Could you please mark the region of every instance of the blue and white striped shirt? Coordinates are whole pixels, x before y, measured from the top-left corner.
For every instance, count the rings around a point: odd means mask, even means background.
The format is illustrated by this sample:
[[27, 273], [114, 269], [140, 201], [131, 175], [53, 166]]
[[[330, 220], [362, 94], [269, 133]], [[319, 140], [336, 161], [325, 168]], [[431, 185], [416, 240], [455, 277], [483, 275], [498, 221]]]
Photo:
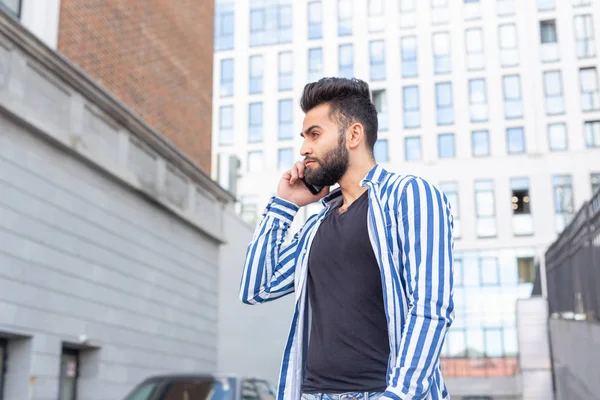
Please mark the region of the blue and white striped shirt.
[[[452, 262], [453, 258], [453, 217], [448, 199], [441, 191], [421, 178], [390, 173], [377, 164], [360, 183], [369, 191], [368, 232], [380, 268], [390, 346], [387, 376], [388, 387], [383, 398], [395, 399], [450, 399], [441, 373], [439, 359], [446, 332], [454, 319]], [[278, 390], [278, 400], [298, 400], [305, 370], [306, 353], [310, 332], [310, 306], [306, 289], [308, 253], [320, 223], [328, 212], [344, 200], [338, 188], [323, 199], [324, 209], [318, 214], [311, 216], [289, 244], [284, 244], [285, 237], [299, 207], [276, 196], [271, 199], [248, 247], [239, 298], [246, 304], [255, 304], [273, 300], [294, 292], [296, 303], [289, 336], [284, 351]]]

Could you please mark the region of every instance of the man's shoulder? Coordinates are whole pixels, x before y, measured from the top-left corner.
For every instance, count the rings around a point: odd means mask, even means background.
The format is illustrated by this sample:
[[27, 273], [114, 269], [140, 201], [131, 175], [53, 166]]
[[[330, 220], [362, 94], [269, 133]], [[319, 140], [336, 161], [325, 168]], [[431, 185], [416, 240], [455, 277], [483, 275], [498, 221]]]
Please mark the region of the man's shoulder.
[[436, 186], [424, 178], [413, 174], [407, 174], [392, 172], [388, 171], [386, 175], [385, 181], [383, 182], [383, 186], [387, 191], [391, 190], [403, 192], [409, 185], [416, 185], [431, 188], [435, 188]]
[[434, 184], [422, 177], [412, 174], [406, 174], [391, 172], [387, 172], [385, 179], [381, 184], [380, 189], [380, 195], [383, 200], [389, 203], [395, 201], [396, 203], [400, 203], [403, 197], [410, 188], [413, 192], [430, 193], [434, 193], [439, 192], [442, 196], [443, 192]]

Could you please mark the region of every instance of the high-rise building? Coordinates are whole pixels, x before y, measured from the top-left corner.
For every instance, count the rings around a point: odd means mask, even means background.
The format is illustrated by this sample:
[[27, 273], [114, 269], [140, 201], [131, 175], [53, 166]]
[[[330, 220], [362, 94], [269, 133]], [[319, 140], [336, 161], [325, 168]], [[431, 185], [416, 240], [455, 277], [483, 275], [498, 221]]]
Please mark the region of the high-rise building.
[[[302, 114], [297, 102], [305, 84], [325, 76], [357, 77], [370, 83], [379, 117], [379, 136], [374, 157], [388, 169], [421, 176], [442, 188], [451, 200], [455, 216], [455, 288], [456, 318], [442, 349], [444, 374], [458, 395], [481, 399], [522, 397], [515, 301], [530, 296], [537, 271], [536, 261], [577, 210], [600, 184], [600, 89], [599, 72], [600, 5], [597, 0], [463, 0], [325, 0], [217, 0], [215, 12], [215, 32], [213, 134], [213, 176], [226, 183], [234, 182], [231, 156], [240, 160], [236, 189], [243, 217], [250, 223], [256, 223], [269, 197], [273, 195], [282, 172], [300, 158]], [[320, 205], [308, 206], [296, 216], [296, 227]]]

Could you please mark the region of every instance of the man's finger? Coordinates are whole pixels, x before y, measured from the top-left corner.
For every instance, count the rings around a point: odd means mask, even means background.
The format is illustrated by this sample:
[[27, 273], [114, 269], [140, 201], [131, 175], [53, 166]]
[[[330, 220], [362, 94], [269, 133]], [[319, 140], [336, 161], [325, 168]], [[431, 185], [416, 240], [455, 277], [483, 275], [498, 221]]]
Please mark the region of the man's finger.
[[296, 167], [295, 167], [290, 170], [291, 177], [290, 180], [290, 184], [293, 184], [298, 178], [298, 172]]
[[300, 162], [296, 162], [295, 164], [295, 168], [296, 168], [298, 172], [298, 176], [301, 178], [305, 177], [304, 176], [304, 171], [305, 167], [304, 163]]

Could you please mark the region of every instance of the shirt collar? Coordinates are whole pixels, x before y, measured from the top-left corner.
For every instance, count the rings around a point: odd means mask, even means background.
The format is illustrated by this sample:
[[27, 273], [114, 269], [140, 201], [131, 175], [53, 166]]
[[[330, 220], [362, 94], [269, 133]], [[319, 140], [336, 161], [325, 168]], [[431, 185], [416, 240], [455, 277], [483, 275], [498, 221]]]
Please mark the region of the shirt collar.
[[388, 173], [380, 164], [376, 164], [369, 172], [361, 182], [361, 186], [366, 186], [366, 183], [369, 182], [374, 184], [378, 184], [382, 182], [388, 174]]

